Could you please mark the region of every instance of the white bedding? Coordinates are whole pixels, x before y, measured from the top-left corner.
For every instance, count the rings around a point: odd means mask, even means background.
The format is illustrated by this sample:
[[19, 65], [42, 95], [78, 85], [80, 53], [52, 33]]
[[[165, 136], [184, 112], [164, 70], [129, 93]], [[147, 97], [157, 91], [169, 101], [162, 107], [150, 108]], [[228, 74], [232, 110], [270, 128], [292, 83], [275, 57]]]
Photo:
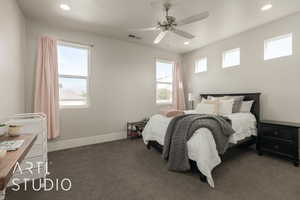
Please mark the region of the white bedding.
[[[199, 128], [195, 133], [190, 139], [187, 144], [188, 148], [188, 155], [190, 159], [196, 161], [198, 167], [202, 174], [206, 175], [209, 185], [214, 188], [214, 182], [211, 173], [214, 168], [221, 163], [221, 160], [216, 149], [216, 145], [213, 137], [211, 133], [208, 129], [204, 128]], [[235, 144], [239, 141], [244, 139], [252, 135], [257, 135], [256, 123], [256, 119], [254, 115], [250, 113], [235, 113], [227, 116], [232, 122], [232, 126], [235, 132], [230, 138], [230, 143]], [[172, 118], [168, 118], [164, 116], [160, 115], [153, 115], [150, 119], [145, 128], [142, 134], [143, 135], [143, 139], [146, 145], [150, 141], [157, 141], [159, 144], [164, 145], [164, 138], [168, 125]], [[185, 113], [193, 113], [193, 111], [188, 111]]]

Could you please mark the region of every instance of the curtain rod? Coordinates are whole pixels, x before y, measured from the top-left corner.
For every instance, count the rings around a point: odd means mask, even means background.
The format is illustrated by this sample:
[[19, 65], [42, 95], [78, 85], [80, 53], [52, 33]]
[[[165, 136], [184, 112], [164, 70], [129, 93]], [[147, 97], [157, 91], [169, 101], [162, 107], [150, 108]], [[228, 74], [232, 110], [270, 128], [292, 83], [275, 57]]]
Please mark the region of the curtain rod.
[[81, 45], [86, 46], [94, 47], [94, 45], [92, 44], [88, 44], [77, 42], [67, 40], [61, 39], [58, 40], [64, 42], [68, 43], [72, 43]]

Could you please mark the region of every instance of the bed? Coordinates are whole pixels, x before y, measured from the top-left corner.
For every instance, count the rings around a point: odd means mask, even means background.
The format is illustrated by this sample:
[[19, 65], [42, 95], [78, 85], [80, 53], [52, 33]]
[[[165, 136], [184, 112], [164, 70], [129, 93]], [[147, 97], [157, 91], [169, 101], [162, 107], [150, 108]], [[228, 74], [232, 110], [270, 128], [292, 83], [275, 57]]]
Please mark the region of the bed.
[[[199, 170], [201, 181], [207, 181], [210, 186], [214, 188], [214, 182], [211, 173], [214, 168], [222, 162], [222, 157], [218, 154], [213, 136], [209, 130], [205, 128], [199, 128], [194, 134], [187, 144], [188, 154], [191, 164]], [[259, 123], [260, 109], [260, 93], [241, 93], [239, 94], [201, 94], [200, 98], [206, 98], [209, 96], [219, 97], [224, 96], [244, 96], [246, 101], [253, 100], [254, 102], [250, 113], [236, 113], [226, 116], [231, 120], [233, 128], [235, 132], [230, 138], [230, 148], [242, 145], [248, 145], [256, 143], [257, 125]], [[164, 138], [168, 125], [172, 118], [168, 118], [161, 115], [155, 115], [150, 118], [142, 134], [144, 142], [150, 150], [151, 146], [161, 152], [163, 151]], [[190, 111], [186, 113], [189, 114]]]

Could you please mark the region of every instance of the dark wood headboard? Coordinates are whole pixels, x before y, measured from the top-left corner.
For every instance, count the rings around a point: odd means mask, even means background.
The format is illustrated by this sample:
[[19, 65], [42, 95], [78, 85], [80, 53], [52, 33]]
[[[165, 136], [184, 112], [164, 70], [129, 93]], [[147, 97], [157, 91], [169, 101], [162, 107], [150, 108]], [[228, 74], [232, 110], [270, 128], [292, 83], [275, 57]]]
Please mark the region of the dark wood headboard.
[[207, 98], [209, 96], [219, 97], [224, 96], [243, 96], [245, 97], [244, 101], [254, 100], [254, 103], [252, 107], [251, 112], [252, 113], [256, 116], [257, 122], [260, 122], [260, 97], [261, 93], [232, 93], [230, 94], [200, 94], [200, 97], [203, 98]]

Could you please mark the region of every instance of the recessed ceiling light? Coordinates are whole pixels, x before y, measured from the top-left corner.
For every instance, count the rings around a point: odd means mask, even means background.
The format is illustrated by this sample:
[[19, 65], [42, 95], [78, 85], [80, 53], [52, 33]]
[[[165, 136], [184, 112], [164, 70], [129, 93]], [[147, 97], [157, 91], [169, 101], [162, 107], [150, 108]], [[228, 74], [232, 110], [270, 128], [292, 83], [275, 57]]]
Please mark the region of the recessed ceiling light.
[[187, 41], [183, 43], [185, 44], [183, 45], [189, 45], [189, 42]]
[[65, 4], [60, 4], [60, 8], [63, 10], [68, 11], [71, 9], [69, 5]]
[[264, 5], [261, 9], [262, 11], [266, 11], [272, 8], [273, 7], [272, 4], [268, 4]]

